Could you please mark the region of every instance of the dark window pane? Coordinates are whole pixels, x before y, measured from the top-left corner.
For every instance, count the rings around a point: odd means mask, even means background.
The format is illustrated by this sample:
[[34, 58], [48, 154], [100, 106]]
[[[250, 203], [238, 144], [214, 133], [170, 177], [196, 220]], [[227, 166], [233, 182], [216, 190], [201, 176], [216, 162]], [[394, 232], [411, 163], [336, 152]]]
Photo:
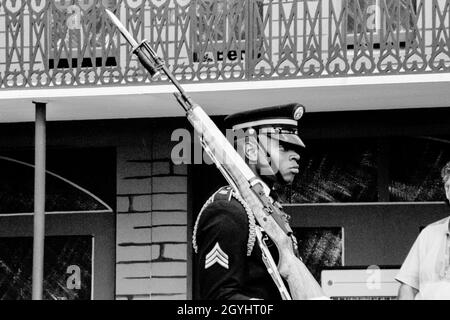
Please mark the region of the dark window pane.
[[[5, 158], [0, 158], [0, 214], [30, 213], [34, 211], [34, 168]], [[108, 210], [107, 206], [97, 200], [91, 195], [82, 190], [55, 176], [47, 173], [46, 178], [46, 212], [66, 212], [89, 211]]]
[[343, 241], [342, 232], [342, 228], [338, 227], [332, 228], [318, 227], [320, 228], [294, 228], [294, 233], [297, 238], [299, 245], [299, 252], [305, 264], [318, 282], [320, 283], [320, 276], [323, 268], [342, 266]]
[[[47, 150], [46, 198], [46, 212], [52, 212], [110, 211], [115, 201], [115, 153], [113, 149], [99, 148], [91, 148], [87, 149], [69, 149]], [[34, 189], [34, 152], [30, 151], [13, 152], [5, 150], [0, 152], [0, 214], [33, 213]]]
[[450, 160], [450, 139], [441, 137], [402, 137], [391, 139], [390, 148], [390, 160], [389, 173], [390, 177], [389, 186], [390, 201], [397, 202], [415, 202], [438, 201], [444, 201], [445, 197], [442, 180], [440, 176], [440, 172], [445, 163]]
[[[91, 300], [92, 264], [92, 236], [48, 236], [45, 240], [45, 249], [43, 297], [47, 300]], [[15, 238], [0, 238], [0, 300], [30, 300], [32, 293], [32, 261], [33, 239], [29, 237], [19, 237]]]
[[307, 147], [301, 155], [300, 166], [300, 172], [292, 186], [286, 188], [287, 201], [291, 203], [332, 203], [355, 202], [374, 202], [378, 201], [377, 184], [377, 149], [375, 140], [352, 139], [348, 140], [306, 141]]

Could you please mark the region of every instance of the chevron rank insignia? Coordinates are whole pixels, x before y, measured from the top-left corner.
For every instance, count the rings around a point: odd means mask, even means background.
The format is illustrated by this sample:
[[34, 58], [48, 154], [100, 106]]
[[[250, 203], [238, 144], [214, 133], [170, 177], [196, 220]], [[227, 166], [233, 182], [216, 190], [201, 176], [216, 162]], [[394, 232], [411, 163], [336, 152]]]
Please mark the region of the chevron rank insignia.
[[214, 265], [216, 263], [217, 263], [226, 269], [229, 269], [229, 260], [228, 256], [220, 247], [219, 243], [216, 243], [216, 244], [212, 250], [206, 255], [205, 264], [205, 269], [207, 269]]

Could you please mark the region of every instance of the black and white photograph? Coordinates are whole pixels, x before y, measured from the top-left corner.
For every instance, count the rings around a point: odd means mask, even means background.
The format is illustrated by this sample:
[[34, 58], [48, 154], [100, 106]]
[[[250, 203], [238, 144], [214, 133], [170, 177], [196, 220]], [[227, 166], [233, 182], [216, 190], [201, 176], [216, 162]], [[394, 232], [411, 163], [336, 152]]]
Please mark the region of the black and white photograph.
[[[257, 316], [270, 318], [283, 310], [278, 301], [299, 299], [312, 304], [372, 301], [395, 304], [394, 300], [450, 300], [450, 0], [0, 0], [0, 300], [170, 300], [171, 309], [165, 313], [179, 319], [194, 319]], [[295, 303], [292, 312], [303, 306]]]

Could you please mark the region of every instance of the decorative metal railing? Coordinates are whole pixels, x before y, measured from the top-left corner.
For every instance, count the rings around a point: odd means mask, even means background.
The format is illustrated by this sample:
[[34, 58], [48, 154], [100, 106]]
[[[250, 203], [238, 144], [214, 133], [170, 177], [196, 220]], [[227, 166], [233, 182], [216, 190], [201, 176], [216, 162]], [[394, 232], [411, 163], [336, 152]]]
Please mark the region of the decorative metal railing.
[[[103, 10], [105, 6], [114, 11], [137, 39], [148, 39], [181, 82], [200, 82], [329, 77], [450, 72], [450, 0], [51, 0], [0, 0], [0, 88], [22, 88], [135, 84], [149, 83], [150, 79], [130, 52], [130, 48], [109, 22]], [[162, 84], [165, 79], [160, 78], [152, 81]]]

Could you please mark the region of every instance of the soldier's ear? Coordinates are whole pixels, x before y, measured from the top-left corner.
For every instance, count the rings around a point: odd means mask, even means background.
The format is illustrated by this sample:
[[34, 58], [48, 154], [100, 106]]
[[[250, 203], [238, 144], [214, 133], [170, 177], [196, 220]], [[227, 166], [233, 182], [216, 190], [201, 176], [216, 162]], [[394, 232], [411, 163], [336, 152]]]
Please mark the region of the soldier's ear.
[[255, 164], [257, 163], [258, 155], [258, 148], [256, 144], [252, 141], [247, 141], [245, 144], [244, 153], [245, 151], [245, 157], [249, 160], [250, 164]]

